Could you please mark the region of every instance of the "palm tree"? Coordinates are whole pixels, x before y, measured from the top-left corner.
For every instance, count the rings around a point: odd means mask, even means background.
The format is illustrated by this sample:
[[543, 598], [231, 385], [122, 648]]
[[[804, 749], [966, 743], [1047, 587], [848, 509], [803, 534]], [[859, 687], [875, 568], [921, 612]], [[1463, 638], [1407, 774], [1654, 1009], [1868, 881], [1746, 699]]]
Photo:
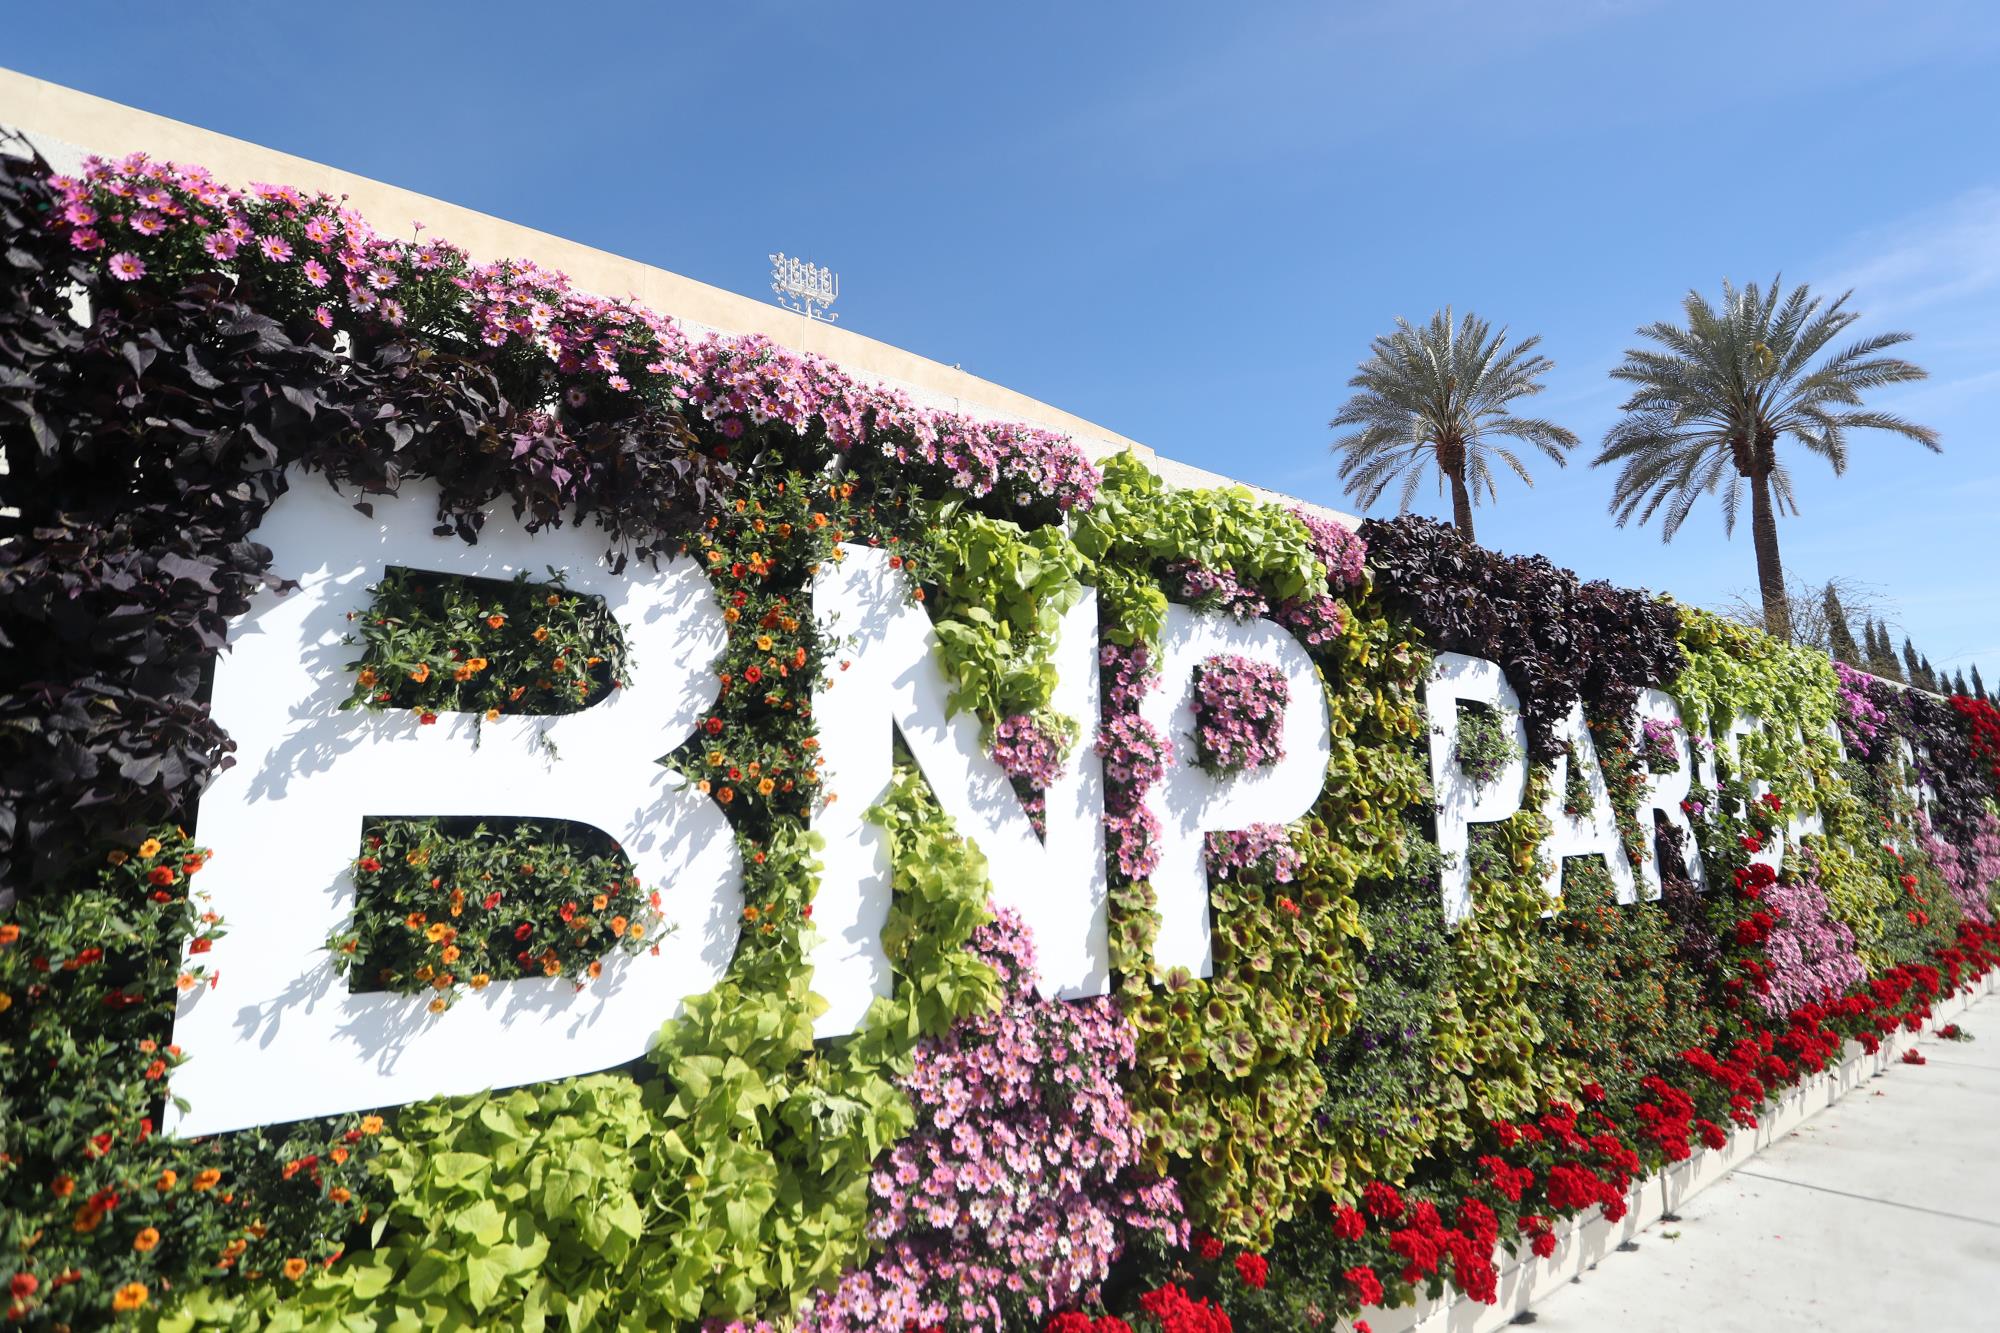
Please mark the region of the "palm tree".
[[1571, 431], [1546, 420], [1513, 416], [1508, 407], [1513, 400], [1541, 392], [1540, 376], [1555, 364], [1543, 355], [1530, 355], [1540, 339], [1532, 336], [1505, 348], [1506, 328], [1494, 334], [1487, 322], [1470, 313], [1455, 327], [1449, 306], [1419, 329], [1398, 318], [1396, 331], [1371, 342], [1371, 354], [1348, 383], [1356, 392], [1330, 423], [1334, 429], [1358, 428], [1334, 441], [1333, 450], [1344, 455], [1340, 470], [1347, 492], [1368, 508], [1399, 477], [1403, 479], [1400, 508], [1405, 513], [1429, 466], [1436, 465], [1440, 488], [1449, 482], [1456, 528], [1467, 541], [1475, 540], [1472, 510], [1482, 490], [1490, 501], [1497, 497], [1488, 455], [1496, 455], [1531, 487], [1534, 480], [1513, 450], [1496, 441], [1505, 437], [1534, 446], [1560, 466], [1579, 440]]
[[1611, 375], [1637, 385], [1593, 465], [1622, 462], [1610, 507], [1621, 527], [1636, 515], [1642, 525], [1664, 508], [1663, 540], [1670, 541], [1702, 495], [1720, 492], [1726, 531], [1732, 534], [1746, 482], [1750, 494], [1753, 539], [1767, 632], [1786, 640], [1791, 636], [1775, 517], [1783, 508], [1798, 513], [1788, 473], [1776, 446], [1786, 435], [1829, 462], [1837, 476], [1847, 465], [1847, 431], [1876, 428], [1905, 436], [1938, 453], [1937, 432], [1889, 413], [1860, 407], [1863, 391], [1926, 377], [1920, 366], [1879, 353], [1912, 337], [1899, 331], [1864, 338], [1811, 364], [1860, 315], [1844, 308], [1851, 291], [1826, 306], [1801, 284], [1781, 301], [1776, 279], [1765, 293], [1752, 283], [1739, 291], [1726, 280], [1720, 309], [1692, 290], [1684, 300], [1685, 326], [1660, 321], [1637, 331], [1658, 346], [1631, 350]]

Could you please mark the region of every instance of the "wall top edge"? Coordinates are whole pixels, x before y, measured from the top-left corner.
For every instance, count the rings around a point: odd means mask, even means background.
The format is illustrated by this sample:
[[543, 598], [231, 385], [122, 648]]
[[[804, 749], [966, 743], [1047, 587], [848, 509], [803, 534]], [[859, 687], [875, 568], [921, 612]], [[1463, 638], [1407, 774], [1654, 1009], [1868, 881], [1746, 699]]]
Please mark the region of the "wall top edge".
[[[86, 153], [114, 157], [136, 152], [203, 165], [232, 185], [264, 180], [342, 195], [383, 234], [407, 233], [417, 223], [463, 247], [479, 262], [521, 257], [567, 273], [582, 288], [605, 296], [631, 296], [697, 333], [762, 334], [791, 350], [824, 356], [854, 375], [903, 390], [919, 403], [976, 417], [1017, 422], [1067, 435], [1096, 459], [1130, 449], [1176, 486], [1214, 486], [1244, 483], [1158, 456], [1154, 449], [1064, 410], [954, 367], [843, 328], [587, 245], [376, 180], [0, 67], [0, 124], [19, 130], [57, 167], [74, 171]], [[1351, 515], [1252, 485], [1258, 497], [1301, 507], [1353, 527], [1360, 521]]]

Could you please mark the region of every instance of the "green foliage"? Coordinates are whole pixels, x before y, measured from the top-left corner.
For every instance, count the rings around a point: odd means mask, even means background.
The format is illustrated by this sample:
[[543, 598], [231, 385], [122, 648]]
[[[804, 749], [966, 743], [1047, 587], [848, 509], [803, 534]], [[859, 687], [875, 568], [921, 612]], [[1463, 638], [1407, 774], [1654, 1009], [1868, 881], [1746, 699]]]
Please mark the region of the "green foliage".
[[1688, 973], [1674, 958], [1674, 925], [1656, 903], [1618, 904], [1612, 879], [1600, 857], [1570, 858], [1565, 862], [1562, 905], [1539, 939], [1540, 1011], [1547, 1040], [1567, 1066], [1566, 1080], [1572, 1087], [1595, 1081], [1607, 1091], [1611, 1104], [1624, 1107], [1640, 1100], [1639, 1083], [1648, 1073], [1671, 1068], [1681, 1051], [1703, 1044], [1700, 979]]
[[12, 1268], [38, 1284], [8, 1297], [8, 1322], [32, 1328], [93, 1327], [108, 1323], [116, 1298], [129, 1308], [149, 1309], [165, 1290], [238, 1271], [275, 1276], [289, 1263], [318, 1265], [338, 1251], [373, 1194], [361, 1176], [375, 1143], [354, 1117], [291, 1124], [199, 1141], [162, 1136], [156, 1121], [171, 1072], [200, 1053], [169, 1044], [177, 991], [207, 984], [200, 958], [224, 931], [189, 888], [208, 856], [177, 829], [162, 829], [130, 850], [114, 850], [87, 888], [35, 896], [0, 924], [0, 1064], [10, 1075], [0, 1082], [0, 1239]]
[[441, 1012], [468, 989], [481, 990], [493, 980], [524, 976], [563, 976], [581, 982], [595, 979], [608, 952], [634, 953], [662, 937], [657, 891], [643, 892], [627, 858], [605, 834], [582, 826], [521, 820], [496, 820], [493, 826], [468, 819], [381, 819], [365, 825], [362, 854], [356, 861], [357, 900], [353, 922], [328, 940], [333, 966], [355, 989], [434, 994], [433, 1011]]
[[525, 570], [509, 582], [390, 567], [370, 592], [369, 607], [352, 615], [361, 647], [352, 695], [341, 707], [409, 708], [428, 721], [445, 712], [472, 712], [488, 719], [514, 713], [559, 714], [579, 711], [631, 678], [632, 663], [615, 620], [601, 598], [568, 593], [562, 571], [550, 568], [548, 583], [529, 582]]
[[1244, 487], [1203, 490], [1169, 488], [1128, 451], [1106, 461], [1097, 504], [1075, 518], [1074, 544], [1091, 565], [1084, 578], [1098, 589], [1103, 634], [1119, 643], [1156, 642], [1168, 602], [1157, 581], [1157, 567], [1165, 562], [1192, 561], [1210, 569], [1228, 570], [1279, 602], [1325, 588], [1328, 579], [1303, 525], [1281, 507], [1259, 501]]
[[1059, 528], [1023, 529], [1016, 524], [967, 512], [955, 501], [938, 505], [928, 518], [924, 547], [932, 594], [929, 603], [940, 648], [939, 659], [954, 686], [949, 706], [953, 712], [970, 709], [988, 730], [999, 719], [1018, 714], [1037, 714], [1047, 707], [1057, 681], [1051, 655], [1056, 646], [1061, 616], [1081, 597], [1082, 556]]
[[1522, 755], [1521, 749], [1515, 744], [1509, 727], [1504, 723], [1498, 711], [1475, 702], [1461, 701], [1458, 706], [1453, 756], [1458, 767], [1476, 783], [1483, 785], [1496, 779], [1508, 763]]

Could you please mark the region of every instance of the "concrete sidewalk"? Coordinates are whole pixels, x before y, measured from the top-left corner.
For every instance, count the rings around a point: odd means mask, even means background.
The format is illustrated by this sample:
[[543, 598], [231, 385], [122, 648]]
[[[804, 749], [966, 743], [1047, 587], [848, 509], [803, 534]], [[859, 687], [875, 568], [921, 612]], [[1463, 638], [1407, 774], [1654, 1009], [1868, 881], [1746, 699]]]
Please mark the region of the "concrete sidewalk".
[[1987, 996], [1956, 1020], [1976, 1042], [1924, 1042], [1925, 1067], [1895, 1064], [1686, 1204], [1678, 1220], [1658, 1223], [1575, 1282], [1541, 1299], [1527, 1320], [1545, 1333], [1680, 1333], [1750, 1333], [2000, 1329], [2000, 996]]

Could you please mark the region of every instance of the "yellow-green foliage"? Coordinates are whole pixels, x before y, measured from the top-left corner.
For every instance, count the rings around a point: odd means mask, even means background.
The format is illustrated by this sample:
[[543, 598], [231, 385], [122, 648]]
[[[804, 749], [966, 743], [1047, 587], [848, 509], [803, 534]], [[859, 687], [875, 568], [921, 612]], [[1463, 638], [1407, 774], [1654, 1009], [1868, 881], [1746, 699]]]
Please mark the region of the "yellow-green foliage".
[[1177, 1176], [1194, 1222], [1229, 1241], [1259, 1247], [1269, 1244], [1272, 1228], [1315, 1192], [1341, 1188], [1351, 1152], [1368, 1150], [1324, 1129], [1314, 1117], [1326, 1091], [1317, 1055], [1354, 1022], [1365, 938], [1353, 889], [1363, 879], [1388, 875], [1403, 856], [1401, 809], [1421, 796], [1425, 783], [1409, 742], [1420, 733], [1416, 696], [1423, 660], [1383, 619], [1353, 609], [1324, 677], [1332, 720], [1332, 750], [1322, 802], [1293, 838], [1305, 861], [1296, 883], [1268, 888], [1224, 881], [1213, 888], [1215, 975], [1205, 982], [1176, 969], [1159, 988], [1147, 982], [1155, 918], [1145, 885], [1128, 886], [1119, 896], [1113, 961], [1124, 977], [1121, 999], [1138, 1034], [1138, 1066], [1131, 1096], [1153, 1168]]

